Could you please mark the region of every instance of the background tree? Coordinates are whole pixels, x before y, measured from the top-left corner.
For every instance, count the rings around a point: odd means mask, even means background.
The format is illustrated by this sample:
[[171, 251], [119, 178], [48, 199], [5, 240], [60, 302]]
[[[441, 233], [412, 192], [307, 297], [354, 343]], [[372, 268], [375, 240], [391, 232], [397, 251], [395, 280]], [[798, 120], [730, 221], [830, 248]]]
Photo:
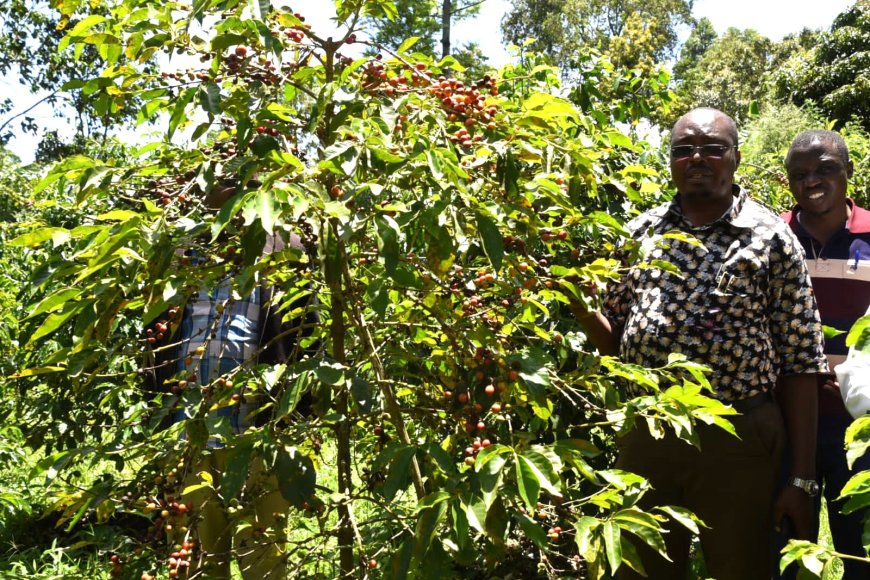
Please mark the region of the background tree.
[[455, 53], [455, 47], [451, 37], [452, 25], [456, 22], [473, 16], [479, 13], [481, 0], [396, 0], [396, 15], [387, 17], [367, 17], [362, 23], [371, 34], [374, 42], [394, 50], [410, 37], [420, 37], [414, 49], [427, 54], [434, 54], [439, 51], [442, 57]]
[[[681, 58], [680, 78], [676, 89], [681, 99], [680, 111], [700, 106], [710, 106], [725, 111], [739, 123], [747, 119], [751, 103], [761, 100], [767, 93], [765, 79], [772, 60], [773, 42], [752, 30], [728, 29], [721, 37], [715, 38], [698, 58], [698, 51], [704, 43], [710, 40], [709, 31], [705, 26], [704, 38], [697, 37], [698, 41], [690, 47], [692, 56], [687, 52], [685, 61]], [[697, 58], [693, 64], [692, 57]]]
[[841, 123], [853, 120], [870, 130], [870, 64], [870, 1], [860, 0], [836, 17], [829, 31], [823, 34], [813, 50], [796, 54], [775, 76], [776, 95], [799, 105], [812, 101], [824, 115]]
[[[96, 96], [74, 84], [77, 79], [94, 76], [105, 64], [104, 56], [92, 46], [83, 47], [81, 58], [73, 58], [71, 52], [58, 50], [65, 35], [88, 15], [100, 17], [106, 14], [106, 8], [97, 3], [94, 8], [77, 2], [67, 3], [63, 9], [58, 9], [48, 0], [9, 0], [0, 4], [0, 74], [17, 76], [24, 89], [34, 94], [31, 106], [47, 103], [52, 106], [54, 114], [69, 119], [74, 131], [73, 137], [67, 142], [51, 131], [42, 133], [42, 142], [37, 149], [37, 159], [56, 160], [65, 155], [84, 151], [87, 139], [104, 139], [111, 127], [128, 122], [135, 114], [134, 103], [128, 103], [122, 115], [116, 115], [109, 98]], [[7, 96], [0, 101], [0, 143], [8, 142], [14, 127], [19, 131], [36, 134], [41, 130], [27, 109], [13, 115], [11, 98]]]
[[689, 36], [680, 49], [679, 58], [674, 65], [672, 70], [674, 80], [679, 82], [684, 80], [688, 72], [696, 66], [706, 52], [713, 44], [717, 40], [718, 36], [711, 22], [708, 18], [704, 17], [697, 21]]
[[672, 57], [678, 45], [679, 26], [694, 23], [691, 14], [692, 0], [623, 1], [619, 0], [514, 0], [511, 11], [503, 18], [502, 28], [506, 41], [519, 45], [529, 38], [537, 39], [540, 50], [552, 57], [554, 62], [567, 71], [578, 64], [574, 55], [590, 48], [599, 50], [617, 67], [633, 68], [640, 66], [648, 67]]

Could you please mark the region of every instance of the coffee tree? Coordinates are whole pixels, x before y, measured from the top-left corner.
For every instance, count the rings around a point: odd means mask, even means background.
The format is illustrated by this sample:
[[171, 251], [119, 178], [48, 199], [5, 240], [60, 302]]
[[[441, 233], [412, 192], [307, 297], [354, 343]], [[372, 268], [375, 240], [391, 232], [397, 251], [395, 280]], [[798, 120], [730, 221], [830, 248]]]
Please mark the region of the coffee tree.
[[[668, 102], [668, 93], [657, 80], [590, 62], [585, 94], [599, 94], [593, 83], [643, 84], [647, 104], [594, 101], [601, 107], [580, 110], [559, 95], [558, 74], [531, 55], [481, 79], [465, 79], [455, 61], [413, 52], [413, 39], [392, 52], [367, 44], [371, 57], [355, 58], [360, 19], [393, 15], [390, 1], [336, 0], [340, 34], [324, 38], [291, 9], [231, 2], [160, 3], [126, 0], [113, 3], [107, 14], [89, 15], [87, 3], [57, 3], [70, 22], [62, 49], [95, 48], [108, 64], [99, 77], [74, 82], [109, 117], [138, 102], [140, 123], [161, 126], [164, 137], [124, 155], [70, 157], [57, 164], [35, 187], [34, 196], [75, 197], [75, 223], [55, 224], [34, 220], [13, 242], [39, 263], [24, 290], [14, 416], [31, 444], [46, 450], [39, 473], [57, 482], [78, 471], [93, 475], [84, 489], [61, 486], [56, 506], [66, 527], [128, 515], [148, 520], [136, 550], [106, 555], [112, 576], [186, 576], [200, 556], [198, 506], [182, 500], [209, 439], [221, 439], [228, 461], [219, 483], [203, 473], [193, 487], [213, 486], [243, 525], [248, 517], [242, 483], [255, 460], [277, 475], [282, 495], [295, 507], [272, 529], [257, 529], [254, 538], [284, 545], [298, 577], [445, 577], [521, 570], [523, 577], [585, 574], [596, 579], [623, 565], [641, 569], [634, 546], [641, 541], [663, 552], [662, 525], [670, 519], [697, 531], [693, 515], [668, 505], [646, 513], [635, 506], [648, 484], [635, 475], [612, 469], [613, 437], [641, 420], [657, 433], [665, 423], [693, 442], [695, 420], [728, 426], [726, 408], [708, 396], [703, 369], [676, 356], [660, 369], [643, 369], [594, 354], [565, 306], [571, 296], [596, 303], [595, 288], [620, 275], [625, 255], [647, 267], [672, 267], [643, 261], [642, 249], [624, 239], [623, 218], [659, 198], [663, 181], [659, 153], [627, 136], [614, 121]], [[253, 359], [212, 383], [202, 384], [188, 373], [162, 377], [154, 362], [172, 343], [181, 310], [194, 293], [228, 278], [237, 299], [268, 283], [286, 319], [296, 319], [301, 359], [270, 366]], [[264, 401], [254, 428], [236, 436], [209, 412], [255, 396]], [[274, 237], [300, 242], [268, 252]]]

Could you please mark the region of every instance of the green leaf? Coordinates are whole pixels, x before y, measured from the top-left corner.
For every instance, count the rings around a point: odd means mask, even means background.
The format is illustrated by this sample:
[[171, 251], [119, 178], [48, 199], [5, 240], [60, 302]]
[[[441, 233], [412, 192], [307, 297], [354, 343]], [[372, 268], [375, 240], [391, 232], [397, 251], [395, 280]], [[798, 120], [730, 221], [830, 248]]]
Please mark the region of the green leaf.
[[187, 107], [196, 95], [198, 89], [194, 87], [190, 87], [182, 91], [176, 101], [169, 122], [167, 133], [167, 138], [170, 139], [180, 124], [187, 119], [185, 113]]
[[291, 386], [284, 391], [279, 401], [275, 414], [275, 420], [280, 419], [292, 413], [296, 408], [306, 391], [308, 391], [313, 380], [313, 373], [307, 372], [303, 372], [296, 377]]
[[685, 508], [677, 506], [666, 505], [657, 507], [667, 514], [676, 522], [681, 524], [692, 533], [697, 535], [701, 533], [700, 526], [705, 526], [703, 522], [694, 514]]
[[503, 446], [499, 446], [499, 449], [482, 457], [487, 450], [492, 449], [494, 445], [481, 451], [478, 455], [475, 465], [475, 470], [477, 471], [486, 511], [488, 510], [497, 496], [502, 478], [503, 469], [507, 461], [506, 453], [512, 451], [511, 447]]
[[518, 513], [514, 515], [514, 517], [525, 535], [531, 540], [540, 548], [544, 548], [547, 543], [547, 534], [541, 525], [524, 514]]
[[70, 300], [77, 297], [82, 293], [82, 289], [70, 288], [66, 288], [57, 291], [51, 294], [39, 302], [35, 308], [30, 312], [24, 320], [29, 319], [44, 313], [53, 311], [61, 307]]
[[388, 474], [383, 489], [384, 497], [391, 502], [398, 492], [408, 486], [409, 482], [410, 463], [416, 452], [416, 448], [408, 445], [403, 445], [403, 447], [395, 456], [390, 464]]
[[823, 325], [822, 328], [825, 339], [831, 339], [846, 333], [846, 331], [839, 330], [831, 326]]
[[560, 492], [553, 482], [558, 480], [557, 472], [561, 470], [561, 462], [557, 455], [547, 450], [544, 454], [544, 447], [541, 450], [531, 449], [524, 450], [520, 456], [522, 460], [527, 462], [534, 472], [540, 486], [552, 494], [559, 494]]
[[438, 528], [446, 513], [448, 505], [446, 501], [440, 501], [433, 506], [425, 509], [421, 511], [417, 523], [415, 533], [415, 546], [414, 555], [416, 560], [422, 563], [426, 554], [429, 550]]
[[404, 40], [397, 50], [396, 49], [397, 54], [402, 54], [406, 52], [417, 43], [421, 38], [417, 36], [413, 36]]
[[515, 461], [516, 475], [519, 494], [525, 503], [528, 510], [533, 511], [539, 498], [541, 485], [538, 471], [532, 463], [521, 456], [515, 455], [514, 457]]
[[260, 190], [256, 194], [255, 198], [256, 205], [263, 230], [271, 235], [277, 218], [276, 205], [276, 200], [272, 191]]
[[850, 424], [846, 431], [845, 438], [847, 453], [847, 462], [851, 470], [855, 461], [864, 455], [867, 450], [870, 449], [870, 415], [866, 415], [858, 418]]
[[331, 286], [340, 283], [341, 277], [341, 259], [339, 243], [334, 231], [333, 227], [330, 225], [324, 228], [323, 244], [324, 277], [327, 284]]
[[11, 246], [20, 246], [33, 247], [38, 246], [49, 240], [53, 241], [55, 247], [70, 239], [70, 234], [69, 230], [63, 228], [48, 227], [35, 230], [21, 235], [7, 243]]
[[205, 111], [214, 115], [218, 115], [222, 113], [221, 102], [221, 94], [220, 89], [215, 83], [211, 82], [205, 84], [200, 95], [200, 101]]
[[71, 318], [79, 313], [85, 308], [93, 304], [92, 299], [75, 303], [65, 303], [61, 312], [49, 314], [40, 326], [29, 338], [27, 344], [29, 345], [42, 338], [49, 335], [58, 329]]
[[606, 555], [611, 569], [614, 573], [619, 568], [622, 562], [621, 533], [619, 526], [612, 521], [605, 521], [602, 527], [602, 536], [604, 540]]
[[856, 349], [864, 351], [870, 347], [870, 316], [863, 316], [857, 320], [850, 330], [846, 338], [846, 345], [850, 347], [854, 346]]
[[390, 573], [389, 577], [392, 579], [401, 580], [406, 579], [408, 575], [413, 554], [413, 549], [414, 545], [413, 538], [408, 534], [401, 543], [399, 549], [395, 551], [390, 561]]
[[395, 272], [399, 262], [399, 245], [398, 241], [399, 233], [399, 228], [397, 223], [391, 218], [378, 215], [375, 219], [378, 235], [378, 245], [379, 253], [384, 261], [385, 272], [392, 277]]
[[254, 446], [252, 440], [248, 439], [237, 440], [237, 443], [227, 451], [226, 466], [221, 480], [220, 489], [225, 505], [229, 505], [230, 501], [235, 498], [239, 494], [247, 479], [250, 472], [252, 455]]
[[[219, 53], [230, 46], [239, 45], [247, 45], [247, 37], [237, 34], [230, 34], [219, 34], [211, 41], [211, 49], [212, 53]], [[209, 0], [203, 0], [206, 4]]]
[[298, 508], [302, 508], [304, 503], [314, 494], [316, 482], [316, 472], [312, 461], [293, 447], [283, 447], [278, 450], [276, 465], [276, 474], [281, 494], [290, 504]]
[[24, 369], [14, 373], [8, 378], [20, 378], [44, 374], [49, 374], [57, 372], [65, 371], [67, 367], [57, 366], [46, 366], [42, 367], [36, 367]]
[[343, 385], [347, 379], [347, 367], [336, 362], [321, 360], [315, 369], [316, 377], [324, 384], [334, 386]]
[[447, 184], [442, 182], [444, 175], [442, 162], [442, 158], [438, 152], [430, 148], [426, 153], [427, 161], [433, 178], [444, 188]]
[[504, 255], [504, 251], [503, 238], [495, 222], [489, 217], [482, 213], [477, 213], [477, 220], [478, 230], [480, 235], [484, 250], [495, 272], [500, 271]]

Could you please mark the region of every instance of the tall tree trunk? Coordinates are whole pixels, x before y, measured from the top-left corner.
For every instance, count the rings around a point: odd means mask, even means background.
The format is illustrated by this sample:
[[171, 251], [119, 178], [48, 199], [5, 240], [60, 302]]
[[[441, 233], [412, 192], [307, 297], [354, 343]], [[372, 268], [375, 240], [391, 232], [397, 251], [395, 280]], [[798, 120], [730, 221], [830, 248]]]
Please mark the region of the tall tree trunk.
[[450, 55], [451, 44], [450, 35], [452, 12], [452, 0], [442, 0], [442, 58]]
[[[353, 519], [349, 503], [352, 490], [351, 426], [349, 418], [349, 400], [347, 387], [341, 387], [335, 395], [334, 408], [340, 419], [335, 426], [337, 453], [337, 474], [338, 492], [344, 498], [337, 508], [339, 518], [337, 535], [339, 553], [340, 579], [352, 579], [355, 571], [354, 544], [355, 537]], [[347, 360], [345, 343], [347, 332], [345, 318], [347, 310], [341, 276], [342, 265], [348, 259], [342, 242], [339, 237], [339, 222], [333, 218], [328, 221], [326, 227], [330, 230], [329, 235], [336, 247], [331, 250], [336, 254], [329, 258], [336, 262], [325, 267], [333, 269], [333, 275], [326, 275], [331, 295], [331, 305], [330, 312], [331, 320], [330, 335], [334, 361], [345, 366]], [[341, 44], [329, 38], [326, 45], [325, 58], [326, 82], [331, 83], [334, 79], [334, 56]], [[334, 112], [332, 107], [328, 107], [323, 119], [322, 143], [327, 147], [334, 142], [335, 130], [333, 126]]]

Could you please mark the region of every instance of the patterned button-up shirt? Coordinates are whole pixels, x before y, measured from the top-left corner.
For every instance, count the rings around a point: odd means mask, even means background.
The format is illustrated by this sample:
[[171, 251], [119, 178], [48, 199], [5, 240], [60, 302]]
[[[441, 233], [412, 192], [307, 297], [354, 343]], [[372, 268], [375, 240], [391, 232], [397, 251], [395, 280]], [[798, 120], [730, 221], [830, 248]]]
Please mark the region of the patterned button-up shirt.
[[[645, 246], [644, 261], [661, 260], [674, 264], [681, 274], [650, 267], [633, 268], [607, 291], [603, 312], [617, 332], [621, 332], [620, 357], [627, 362], [655, 368], [666, 364], [669, 353], [683, 353], [689, 360], [707, 365], [713, 370], [709, 378], [718, 399], [725, 401], [740, 400], [771, 389], [780, 375], [827, 372], [821, 325], [802, 250], [794, 235], [779, 217], [750, 198], [736, 186], [732, 208], [714, 222], [696, 228], [683, 215], [677, 198], [639, 216], [627, 225], [634, 238]], [[702, 246], [675, 239], [655, 240], [652, 236], [680, 231], [697, 239]]]

